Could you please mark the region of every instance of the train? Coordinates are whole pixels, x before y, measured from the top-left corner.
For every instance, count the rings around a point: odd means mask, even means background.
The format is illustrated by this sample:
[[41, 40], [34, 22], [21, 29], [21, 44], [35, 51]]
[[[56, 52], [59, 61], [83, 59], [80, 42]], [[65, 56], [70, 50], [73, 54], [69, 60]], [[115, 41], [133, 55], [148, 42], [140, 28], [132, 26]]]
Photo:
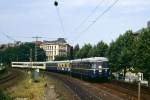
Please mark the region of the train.
[[58, 61], [54, 61], [38, 62], [12, 62], [12, 67], [27, 68], [33, 68], [31, 69], [36, 68], [41, 69], [52, 72], [61, 73], [66, 73], [70, 74], [74, 76], [80, 76], [90, 78], [100, 78], [98, 77], [108, 78], [109, 76], [109, 70], [108, 63], [108, 59], [104, 57], [90, 57], [92, 58], [87, 58], [71, 60]]

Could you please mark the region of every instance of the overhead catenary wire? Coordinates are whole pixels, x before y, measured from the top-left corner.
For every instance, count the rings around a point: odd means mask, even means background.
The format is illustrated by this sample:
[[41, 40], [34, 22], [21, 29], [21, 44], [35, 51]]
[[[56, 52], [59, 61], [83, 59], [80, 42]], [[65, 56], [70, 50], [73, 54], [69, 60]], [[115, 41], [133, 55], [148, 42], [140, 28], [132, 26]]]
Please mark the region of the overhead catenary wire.
[[[73, 30], [75, 31], [79, 30], [87, 21], [96, 11], [99, 7], [105, 0], [101, 0], [97, 5], [86, 18]], [[73, 33], [74, 33], [74, 32], [73, 31]]]
[[80, 34], [75, 38], [76, 40], [80, 38], [79, 37], [90, 29], [101, 17], [102, 19], [103, 14], [104, 15], [114, 7], [114, 5], [120, 0], [115, 0], [108, 8], [103, 11], [100, 15], [96, 17], [94, 21], [90, 24], [83, 30], [80, 32], [79, 31]]
[[120, 0], [116, 0], [105, 10], [97, 17], [96, 18], [91, 24], [89, 24], [87, 28], [80, 33], [82, 33], [86, 32], [89, 28], [93, 26], [100, 18], [112, 8], [113, 8], [113, 6]]
[[13, 40], [13, 42], [17, 41], [12, 37], [4, 33], [2, 33], [4, 36], [10, 40]]

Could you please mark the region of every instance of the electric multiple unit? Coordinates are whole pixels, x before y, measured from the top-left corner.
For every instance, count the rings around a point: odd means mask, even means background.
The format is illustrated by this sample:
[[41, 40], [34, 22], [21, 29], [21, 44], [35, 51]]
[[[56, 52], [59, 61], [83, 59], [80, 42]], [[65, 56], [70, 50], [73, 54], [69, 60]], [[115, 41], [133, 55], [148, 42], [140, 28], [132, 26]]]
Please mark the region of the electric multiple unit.
[[109, 77], [109, 70], [108, 66], [107, 62], [108, 64], [108, 59], [104, 57], [93, 57], [91, 58], [77, 59], [73, 60], [57, 61], [40, 62], [12, 62], [12, 67], [30, 68], [35, 68], [44, 69], [48, 71], [57, 72], [62, 73], [60, 72], [70, 73], [76, 75], [82, 75], [84, 77], [94, 78], [99, 77], [107, 77], [105, 78]]

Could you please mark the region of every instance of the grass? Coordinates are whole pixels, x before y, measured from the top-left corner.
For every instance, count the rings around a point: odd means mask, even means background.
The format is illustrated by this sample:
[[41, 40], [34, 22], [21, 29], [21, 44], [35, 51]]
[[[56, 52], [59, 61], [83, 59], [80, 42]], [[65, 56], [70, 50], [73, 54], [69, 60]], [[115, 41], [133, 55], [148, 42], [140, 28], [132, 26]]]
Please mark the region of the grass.
[[[27, 73], [23, 72], [23, 76], [16, 80], [15, 79], [13, 83], [16, 82], [16, 84], [14, 84], [5, 89], [4, 88], [5, 94], [3, 93], [0, 94], [1, 95], [6, 97], [10, 99], [1, 99], [0, 97], [0, 100], [9, 100], [13, 99], [18, 100], [73, 100], [77, 97], [72, 96], [74, 95], [73, 91], [72, 91], [65, 86], [63, 82], [58, 79], [57, 79], [50, 74], [51, 75], [45, 75], [47, 76], [42, 75], [43, 74], [41, 71], [41, 76], [40, 75], [39, 81], [35, 81], [31, 79], [32, 75]], [[8, 83], [11, 84], [11, 82]], [[4, 84], [4, 85], [8, 86], [5, 84]]]
[[20, 83], [15, 86], [12, 87], [8, 89], [8, 94], [14, 99], [18, 99], [16, 98], [20, 99], [35, 100], [42, 100], [42, 99], [44, 96], [44, 90], [45, 80], [41, 78], [40, 77], [39, 82], [32, 82], [31, 77], [28, 75], [27, 74], [25, 80], [21, 81]]

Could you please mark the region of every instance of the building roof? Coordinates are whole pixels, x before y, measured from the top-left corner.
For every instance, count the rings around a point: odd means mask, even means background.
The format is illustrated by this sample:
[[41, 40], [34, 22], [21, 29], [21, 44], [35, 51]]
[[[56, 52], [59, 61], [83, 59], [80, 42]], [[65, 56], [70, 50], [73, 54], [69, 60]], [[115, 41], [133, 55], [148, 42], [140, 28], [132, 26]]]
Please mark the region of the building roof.
[[66, 43], [67, 43], [65, 39], [63, 38], [58, 38], [57, 40], [51, 41], [43, 41], [43, 43], [48, 43], [53, 44]]

